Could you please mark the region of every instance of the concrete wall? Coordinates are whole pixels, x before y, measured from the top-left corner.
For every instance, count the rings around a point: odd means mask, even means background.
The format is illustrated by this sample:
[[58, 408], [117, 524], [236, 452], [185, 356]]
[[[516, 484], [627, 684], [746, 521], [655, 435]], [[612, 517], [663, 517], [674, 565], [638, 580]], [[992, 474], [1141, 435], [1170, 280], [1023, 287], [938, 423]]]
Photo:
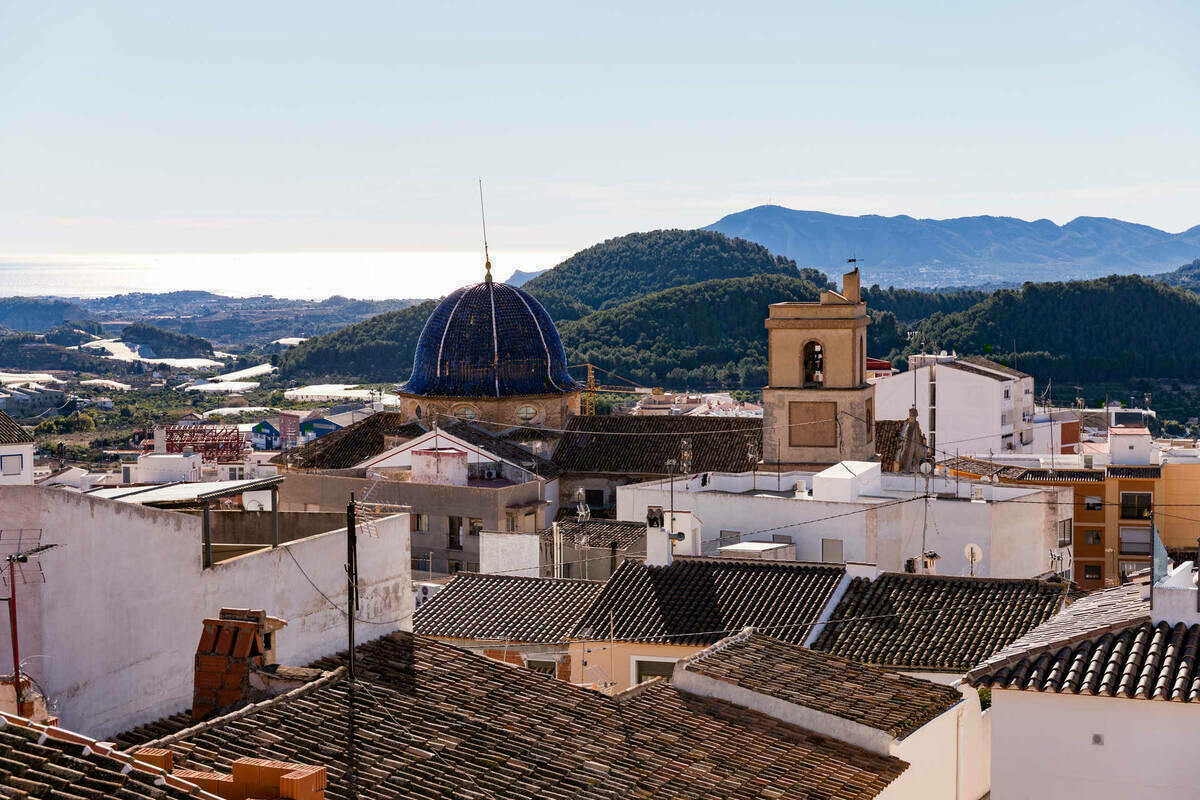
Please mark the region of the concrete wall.
[[[1087, 798], [1091, 800], [1124, 800], [1161, 794], [1165, 797], [1196, 797], [1197, 789], [1194, 771], [1188, 767], [1196, 760], [1196, 731], [1200, 729], [1200, 708], [1198, 704], [996, 689], [992, 693], [992, 800], [1024, 800], [1035, 797]], [[1103, 743], [1092, 743], [1097, 734]]]
[[[214, 510], [210, 511], [210, 523], [213, 543], [269, 545], [273, 543], [273, 514], [269, 511]], [[343, 527], [346, 519], [344, 512], [326, 512], [280, 511], [279, 516], [279, 534], [281, 543], [303, 538]], [[185, 511], [186, 514], [200, 518], [202, 511]]]
[[605, 640], [599, 639], [595, 641], [572, 641], [569, 645], [571, 664], [570, 682], [580, 684], [594, 684], [597, 688], [609, 693], [621, 692], [631, 687], [635, 679], [633, 664], [636, 659], [675, 661], [695, 654], [703, 648], [693, 645], [685, 645], [618, 641], [612, 644]]
[[501, 532], [484, 530], [479, 536], [479, 571], [483, 573], [537, 577], [540, 573], [540, 535], [536, 532]]
[[[203, 618], [216, 616], [222, 606], [261, 608], [290, 622], [277, 638], [280, 663], [302, 664], [346, 647], [346, 616], [310, 586], [310, 580], [340, 607], [345, 605], [345, 535], [334, 531], [227, 561], [205, 571], [201, 565], [201, 522], [198, 517], [37, 487], [4, 487], [0, 489], [0, 528], [41, 528], [42, 542], [63, 545], [40, 556], [46, 581], [18, 584], [18, 605], [23, 666], [46, 691], [66, 727], [103, 737], [190, 707], [192, 697], [194, 657]], [[363, 642], [410, 624], [412, 601], [407, 515], [400, 515], [378, 522], [379, 537], [359, 536], [361, 611], [357, 637]], [[7, 628], [0, 646], [0, 670], [12, 669]]]
[[0, 472], [0, 486], [9, 485], [33, 485], [34, 449], [33, 443], [26, 444], [8, 444], [0, 445], [0, 455], [17, 455], [21, 457], [21, 472], [13, 475], [5, 475]]

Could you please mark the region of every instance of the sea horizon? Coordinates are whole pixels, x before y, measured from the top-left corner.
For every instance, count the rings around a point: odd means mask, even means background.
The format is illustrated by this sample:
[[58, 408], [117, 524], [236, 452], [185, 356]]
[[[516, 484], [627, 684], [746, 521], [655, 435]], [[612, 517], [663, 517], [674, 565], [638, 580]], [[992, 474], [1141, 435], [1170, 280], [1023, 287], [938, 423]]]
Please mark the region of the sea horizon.
[[[311, 252], [275, 252], [0, 255], [0, 296], [72, 298], [88, 299], [138, 292], [154, 294], [187, 290], [202, 290], [233, 297], [267, 295], [296, 300], [321, 300], [335, 295], [370, 300], [437, 297], [484, 279], [483, 256], [479, 251], [407, 251]], [[517, 269], [528, 271], [548, 269], [570, 256], [571, 252], [529, 251], [509, 254], [493, 253], [493, 277], [504, 281]]]

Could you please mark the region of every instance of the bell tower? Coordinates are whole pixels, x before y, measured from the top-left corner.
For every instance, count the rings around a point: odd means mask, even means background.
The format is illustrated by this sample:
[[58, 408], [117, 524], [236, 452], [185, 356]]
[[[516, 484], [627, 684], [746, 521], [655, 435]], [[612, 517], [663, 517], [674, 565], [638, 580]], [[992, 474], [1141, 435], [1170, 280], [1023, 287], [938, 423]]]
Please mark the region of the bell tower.
[[866, 329], [870, 321], [861, 294], [859, 272], [857, 268], [843, 276], [842, 292], [823, 291], [818, 302], [790, 302], [771, 304], [765, 325], [768, 331], [768, 386], [763, 389], [764, 423], [764, 462], [780, 469], [822, 467], [845, 460], [866, 461], [875, 460], [874, 421], [874, 386], [866, 382]]

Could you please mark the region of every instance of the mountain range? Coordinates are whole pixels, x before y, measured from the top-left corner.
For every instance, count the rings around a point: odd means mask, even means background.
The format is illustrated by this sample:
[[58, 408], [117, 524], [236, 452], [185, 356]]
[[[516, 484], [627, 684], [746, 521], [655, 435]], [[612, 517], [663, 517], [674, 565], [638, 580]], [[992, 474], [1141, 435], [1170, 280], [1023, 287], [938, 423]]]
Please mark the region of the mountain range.
[[1175, 235], [1146, 225], [1099, 217], [1079, 217], [1062, 226], [1045, 219], [1027, 221], [1011, 217], [981, 216], [937, 220], [900, 216], [848, 216], [765, 205], [728, 215], [705, 228], [758, 243], [774, 254], [792, 259], [800, 266], [839, 272], [849, 258], [857, 258], [866, 283], [900, 286], [1013, 285], [1028, 281], [1083, 279], [1111, 274], [1165, 272], [1200, 256], [1200, 225]]

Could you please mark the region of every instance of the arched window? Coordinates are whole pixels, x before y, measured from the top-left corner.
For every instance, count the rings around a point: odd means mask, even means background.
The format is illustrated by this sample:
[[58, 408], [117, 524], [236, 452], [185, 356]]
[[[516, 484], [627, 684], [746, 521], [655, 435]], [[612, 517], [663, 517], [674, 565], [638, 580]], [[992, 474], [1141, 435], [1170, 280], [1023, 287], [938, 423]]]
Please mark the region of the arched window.
[[518, 420], [523, 423], [528, 423], [535, 419], [538, 415], [538, 409], [532, 405], [523, 405], [517, 410], [516, 415]]
[[452, 415], [461, 420], [473, 420], [477, 418], [478, 412], [474, 407], [463, 405], [455, 408]]
[[423, 411], [421, 406], [418, 403], [414, 408], [414, 414], [415, 418], [419, 420], [422, 419]]
[[824, 382], [823, 353], [823, 347], [818, 341], [809, 341], [804, 345], [802, 362], [803, 376], [803, 385], [821, 387]]

